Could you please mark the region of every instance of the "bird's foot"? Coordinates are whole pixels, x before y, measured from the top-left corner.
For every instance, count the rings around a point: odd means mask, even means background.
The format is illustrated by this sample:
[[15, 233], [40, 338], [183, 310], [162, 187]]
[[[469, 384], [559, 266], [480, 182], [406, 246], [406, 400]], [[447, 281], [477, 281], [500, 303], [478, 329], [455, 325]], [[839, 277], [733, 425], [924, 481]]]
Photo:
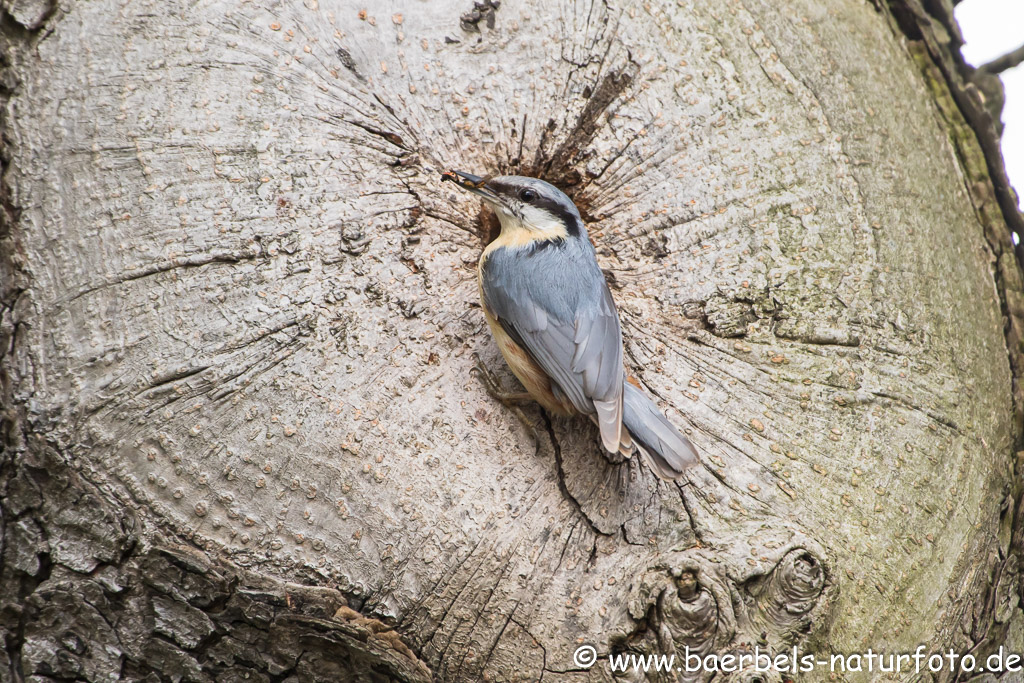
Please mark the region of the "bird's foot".
[[521, 407], [523, 403], [534, 402], [529, 392], [509, 392], [505, 390], [499, 379], [481, 360], [478, 354], [473, 353], [475, 364], [471, 371], [480, 381], [489, 395], [501, 403], [515, 415], [531, 435], [535, 444], [535, 449], [539, 452], [541, 441], [538, 430], [535, 424], [526, 416]]
[[481, 361], [478, 355], [474, 353], [473, 356], [476, 362], [471, 372], [476, 375], [483, 385], [489, 395], [504, 404], [511, 403], [519, 404], [529, 402], [533, 400], [529, 393], [525, 392], [509, 392], [504, 389], [499, 378]]

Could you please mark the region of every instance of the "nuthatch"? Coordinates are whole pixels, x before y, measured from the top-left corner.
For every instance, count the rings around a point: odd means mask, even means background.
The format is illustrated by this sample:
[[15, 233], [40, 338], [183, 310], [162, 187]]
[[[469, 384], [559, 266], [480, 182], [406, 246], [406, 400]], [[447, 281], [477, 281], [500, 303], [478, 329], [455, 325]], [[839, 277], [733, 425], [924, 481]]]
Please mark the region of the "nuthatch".
[[543, 180], [519, 176], [501, 176], [487, 179], [459, 171], [448, 171], [441, 176], [480, 197], [495, 211], [501, 226], [500, 236], [485, 248], [478, 264], [482, 306], [490, 328], [508, 365], [526, 388], [530, 396], [550, 412], [562, 415], [585, 414], [598, 425], [604, 449], [629, 457], [638, 449], [658, 476], [671, 480], [680, 477], [685, 469], [697, 463], [696, 450], [641, 390], [625, 378], [621, 329], [615, 305], [577, 208], [566, 194]]

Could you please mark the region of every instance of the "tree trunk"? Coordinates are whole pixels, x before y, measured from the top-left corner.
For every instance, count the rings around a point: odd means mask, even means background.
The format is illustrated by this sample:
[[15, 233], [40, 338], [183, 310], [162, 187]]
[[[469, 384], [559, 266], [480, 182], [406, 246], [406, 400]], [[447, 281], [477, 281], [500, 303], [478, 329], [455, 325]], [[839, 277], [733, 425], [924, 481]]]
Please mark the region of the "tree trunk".
[[[609, 655], [762, 652], [815, 654], [952, 650], [981, 659], [1000, 647], [1024, 651], [1019, 558], [1022, 522], [1017, 457], [1021, 444], [1021, 277], [1007, 228], [1019, 225], [992, 122], [960, 57], [949, 2], [816, 0], [655, 3], [396, 2], [387, 9], [332, 0], [281, 3], [157, 0], [49, 5], [47, 0], [4, 0], [2, 385], [5, 405], [0, 463], [0, 680], [609, 680]], [[636, 461], [609, 462], [589, 422], [523, 410], [535, 433], [487, 395], [471, 372], [476, 355], [513, 385], [477, 306], [476, 259], [495, 226], [478, 202], [438, 180], [446, 169], [541, 176], [566, 190], [580, 206], [621, 313], [628, 369], [698, 446], [703, 462], [684, 482], [661, 482]], [[710, 674], [649, 672], [657, 680], [708, 679]], [[799, 677], [829, 681], [827, 667]], [[945, 669], [935, 679], [971, 678]]]

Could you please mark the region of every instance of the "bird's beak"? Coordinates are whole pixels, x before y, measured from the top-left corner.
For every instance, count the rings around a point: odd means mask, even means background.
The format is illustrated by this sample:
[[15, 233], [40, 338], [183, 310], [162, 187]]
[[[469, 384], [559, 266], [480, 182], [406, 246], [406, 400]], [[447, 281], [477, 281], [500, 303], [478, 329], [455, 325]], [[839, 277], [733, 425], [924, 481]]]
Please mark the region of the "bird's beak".
[[489, 187], [485, 178], [461, 171], [450, 170], [443, 173], [441, 179], [453, 182], [461, 188], [469, 191], [475, 194], [488, 203], [494, 205], [500, 205], [501, 201], [497, 194]]

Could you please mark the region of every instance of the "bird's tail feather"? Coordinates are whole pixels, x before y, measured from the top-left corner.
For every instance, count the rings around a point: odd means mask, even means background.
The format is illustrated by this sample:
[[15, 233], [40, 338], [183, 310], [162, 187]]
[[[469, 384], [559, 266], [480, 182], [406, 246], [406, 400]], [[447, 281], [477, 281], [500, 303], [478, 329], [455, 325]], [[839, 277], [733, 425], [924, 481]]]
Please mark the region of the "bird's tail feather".
[[634, 442], [656, 474], [663, 479], [674, 480], [679, 478], [685, 470], [698, 462], [696, 451], [691, 442], [672, 425], [653, 402], [638, 388], [627, 381], [624, 384], [623, 407], [623, 422]]

